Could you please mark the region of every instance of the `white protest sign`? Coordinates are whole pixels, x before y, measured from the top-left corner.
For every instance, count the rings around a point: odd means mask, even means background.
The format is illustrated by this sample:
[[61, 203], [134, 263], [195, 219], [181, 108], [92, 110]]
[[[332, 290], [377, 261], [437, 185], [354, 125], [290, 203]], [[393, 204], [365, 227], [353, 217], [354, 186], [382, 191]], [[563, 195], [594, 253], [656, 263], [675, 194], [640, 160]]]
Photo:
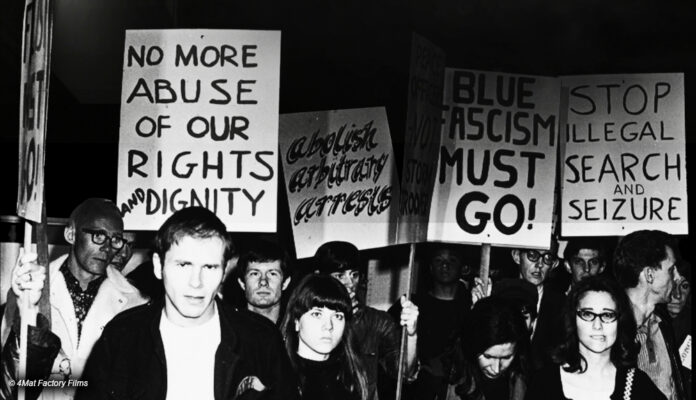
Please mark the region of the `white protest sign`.
[[419, 35], [414, 34], [412, 39], [406, 127], [404, 138], [404, 151], [399, 208], [400, 214], [398, 228], [399, 243], [423, 242], [427, 240], [427, 228], [440, 143], [440, 132], [442, 108], [442, 98], [445, 64], [445, 55], [442, 50]]
[[562, 84], [568, 93], [568, 105], [563, 169], [561, 215], [561, 231], [564, 236], [609, 235], [624, 235], [639, 229], [655, 229], [674, 234], [688, 234], [685, 142], [684, 74], [638, 74], [625, 75], [568, 76], [562, 78]]
[[121, 109], [118, 178], [118, 204], [124, 216], [125, 228], [131, 230], [155, 230], [176, 210], [189, 206], [203, 206], [216, 213], [230, 231], [270, 232], [276, 230], [277, 196], [277, 147], [280, 46], [280, 31], [208, 30], [142, 30], [126, 32]]
[[394, 244], [396, 237], [396, 198], [398, 194], [398, 184], [388, 123], [385, 108], [371, 108], [314, 112], [280, 115], [280, 149], [297, 257], [302, 258], [313, 256], [317, 248], [324, 242], [335, 240], [349, 241], [360, 249], [380, 247]]
[[44, 178], [45, 148], [49, 92], [53, 13], [51, 0], [27, 0], [25, 4], [23, 31], [20, 97], [19, 150], [17, 212], [20, 217], [40, 223], [44, 198]]
[[445, 74], [443, 124], [438, 170], [430, 216], [428, 240], [542, 248], [548, 248], [551, 240], [552, 214], [556, 173], [558, 118], [560, 92], [558, 80], [553, 78], [453, 69], [448, 68]]

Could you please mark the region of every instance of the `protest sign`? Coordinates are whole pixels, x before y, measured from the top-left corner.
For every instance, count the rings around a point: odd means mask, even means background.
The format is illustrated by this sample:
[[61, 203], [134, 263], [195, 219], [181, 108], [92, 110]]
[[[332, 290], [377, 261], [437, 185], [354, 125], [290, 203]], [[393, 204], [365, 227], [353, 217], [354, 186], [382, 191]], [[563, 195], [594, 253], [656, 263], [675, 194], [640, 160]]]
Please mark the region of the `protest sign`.
[[404, 154], [399, 201], [399, 217], [398, 230], [399, 243], [424, 242], [427, 238], [427, 225], [436, 173], [437, 162], [440, 145], [440, 132], [442, 108], [442, 97], [445, 63], [445, 55], [443, 51], [419, 35], [414, 34], [412, 40], [406, 126], [404, 138]]
[[44, 197], [44, 165], [50, 73], [53, 13], [51, 0], [27, 0], [25, 4], [21, 60], [22, 64], [21, 69], [19, 143], [17, 214], [26, 219], [36, 222], [41, 222], [42, 208]]
[[310, 257], [323, 242], [334, 240], [349, 241], [361, 249], [387, 246], [394, 243], [396, 238], [396, 209], [398, 190], [392, 146], [385, 108], [372, 108], [313, 112], [280, 115], [280, 149], [296, 252], [298, 258]]
[[473, 243], [488, 243], [494, 245], [545, 248], [550, 246], [556, 163], [559, 100], [560, 96], [558, 80], [553, 78], [453, 69], [447, 68], [445, 74], [443, 123], [437, 175], [430, 216], [428, 240]]
[[187, 206], [203, 206], [216, 213], [230, 231], [270, 232], [276, 230], [277, 194], [277, 152], [280, 32], [270, 31], [215, 30], [143, 30], [126, 32], [121, 110], [118, 177], [118, 203], [124, 218], [125, 228], [131, 230], [155, 230], [175, 211]]
[[562, 85], [568, 94], [567, 122], [565, 132], [565, 152], [563, 166], [561, 217], [561, 231], [564, 236], [591, 236], [624, 235], [639, 229], [656, 229], [675, 234], [688, 234], [686, 177], [685, 141], [684, 74], [636, 74], [626, 75], [571, 76], [562, 78]]

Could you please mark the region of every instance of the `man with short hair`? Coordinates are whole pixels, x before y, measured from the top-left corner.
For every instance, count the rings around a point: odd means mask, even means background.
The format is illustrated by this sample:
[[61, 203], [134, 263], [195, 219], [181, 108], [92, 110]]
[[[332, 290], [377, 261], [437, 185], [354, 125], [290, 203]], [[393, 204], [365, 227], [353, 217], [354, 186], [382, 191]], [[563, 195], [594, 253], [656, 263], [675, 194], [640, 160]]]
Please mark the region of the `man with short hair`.
[[567, 244], [563, 252], [564, 262], [564, 269], [557, 269], [558, 273], [552, 278], [555, 282], [558, 288], [565, 294], [569, 292], [572, 286], [576, 284], [586, 277], [602, 274], [605, 270], [607, 263], [606, 247], [604, 243], [607, 239], [602, 239], [595, 237], [573, 237], [568, 239]]
[[216, 297], [232, 252], [232, 243], [222, 222], [210, 211], [202, 207], [191, 207], [178, 210], [166, 220], [156, 234], [153, 258], [154, 273], [163, 283], [165, 294], [163, 299], [137, 308], [116, 318], [108, 324], [94, 348], [86, 367], [84, 377], [90, 384], [78, 391], [78, 399], [109, 399], [114, 398], [171, 400], [243, 398], [261, 396], [266, 399], [294, 399], [296, 392], [292, 370], [279, 333], [268, 321], [226, 308]]
[[637, 340], [640, 344], [640, 351], [638, 357], [638, 367], [645, 372], [669, 400], [686, 400], [685, 390], [680, 372], [680, 361], [669, 316], [664, 310], [655, 305], [669, 303], [674, 286], [681, 278], [676, 266], [677, 256], [675, 252], [676, 247], [670, 235], [659, 230], [641, 230], [629, 234], [621, 239], [615, 251], [613, 268], [616, 279], [625, 290], [631, 302], [638, 329]]
[[[30, 348], [37, 349], [36, 357], [28, 357], [29, 369], [43, 370], [35, 377], [54, 381], [79, 380], [88, 357], [104, 326], [118, 313], [146, 302], [145, 298], [110, 264], [115, 255], [129, 245], [123, 234], [123, 221], [116, 205], [109, 200], [98, 198], [89, 198], [74, 209], [64, 230], [64, 238], [70, 245], [69, 252], [50, 263], [50, 283], [51, 331], [47, 331], [47, 322], [37, 311], [45, 276], [45, 269], [36, 265], [36, 254], [28, 253], [20, 257], [12, 276], [12, 290], [19, 300], [29, 296], [28, 315], [21, 315], [30, 322], [29, 338]], [[2, 339], [7, 339], [5, 357], [16, 353], [19, 333], [17, 315], [8, 307], [3, 318]], [[43, 398], [69, 399], [73, 397], [75, 387], [66, 385], [62, 387], [44, 389], [41, 393]], [[4, 376], [16, 377], [15, 365], [4, 357]], [[31, 397], [38, 395], [39, 388], [33, 388]]]
[[555, 241], [550, 251], [541, 251], [530, 249], [513, 249], [511, 253], [513, 260], [519, 267], [519, 274], [520, 278], [534, 285], [537, 289], [538, 297], [536, 308], [537, 319], [532, 328], [531, 345], [531, 364], [533, 369], [540, 369], [551, 360], [548, 355], [548, 347], [553, 343], [553, 339], [558, 335], [558, 324], [564, 297], [562, 292], [547, 282], [549, 271], [558, 266], [559, 260], [555, 253]]
[[281, 299], [291, 280], [288, 256], [277, 244], [262, 240], [253, 242], [241, 255], [237, 263], [238, 276], [237, 280], [245, 295], [248, 310], [263, 316], [267, 318], [277, 326], [282, 320], [284, 310]]

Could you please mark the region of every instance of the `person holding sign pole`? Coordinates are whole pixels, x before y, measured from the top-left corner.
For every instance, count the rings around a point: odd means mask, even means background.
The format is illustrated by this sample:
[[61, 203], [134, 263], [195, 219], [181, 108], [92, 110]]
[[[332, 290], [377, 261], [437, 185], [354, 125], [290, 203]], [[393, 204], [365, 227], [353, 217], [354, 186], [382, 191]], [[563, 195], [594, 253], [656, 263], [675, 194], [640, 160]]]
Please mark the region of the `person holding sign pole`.
[[636, 340], [641, 344], [638, 356], [638, 367], [646, 373], [669, 400], [686, 400], [684, 383], [680, 371], [680, 357], [669, 315], [664, 308], [655, 306], [670, 302], [672, 291], [681, 278], [676, 266], [677, 260], [676, 246], [671, 235], [657, 230], [640, 230], [627, 235], [620, 240], [615, 250], [613, 268], [614, 276], [626, 292], [630, 301], [637, 326]]
[[665, 400], [664, 396], [645, 373], [636, 367], [637, 344], [634, 339], [636, 330], [630, 303], [617, 283], [606, 277], [595, 276], [587, 278], [573, 286], [568, 296], [563, 313], [563, 325], [564, 331], [561, 342], [553, 353], [554, 364], [548, 366], [533, 375], [529, 383], [526, 399], [531, 400], [543, 399], [560, 400]]
[[[462, 280], [462, 271], [466, 268], [461, 246], [443, 243], [429, 243], [424, 246], [430, 282], [425, 288], [412, 296], [412, 300], [419, 308], [419, 320], [418, 357], [421, 362], [421, 370], [417, 379], [407, 389], [407, 393], [415, 399], [431, 399], [446, 389], [455, 341], [460, 336], [465, 326], [467, 317], [471, 307], [471, 301], [468, 290]], [[402, 311], [401, 302], [396, 302], [388, 311], [393, 318], [398, 318]]]
[[232, 254], [232, 244], [222, 220], [205, 207], [190, 207], [178, 210], [167, 219], [156, 234], [153, 261], [156, 276], [164, 282], [165, 294], [163, 299], [134, 309], [116, 318], [106, 326], [87, 363], [84, 375], [89, 384], [78, 391], [78, 399], [109, 399], [114, 398], [171, 400], [248, 398], [293, 399], [296, 386], [292, 378], [292, 370], [277, 329], [266, 319], [228, 309], [217, 297], [225, 268]]
[[299, 389], [302, 400], [368, 400], [368, 381], [359, 354], [354, 350], [352, 305], [351, 300], [345, 288], [341, 283], [326, 275], [310, 274], [302, 279], [291, 295], [281, 327], [285, 341], [286, 349], [298, 377]]
[[[51, 331], [34, 335], [30, 332], [30, 348], [42, 345], [31, 341], [40, 338], [58, 341], [60, 351], [53, 357], [42, 354], [27, 359], [31, 370], [46, 360], [50, 365], [50, 376], [41, 377], [48, 382], [79, 382], [86, 361], [105, 324], [122, 311], [145, 303], [146, 299], [126, 279], [117, 269], [109, 265], [116, 253], [128, 245], [123, 236], [123, 221], [115, 204], [109, 200], [98, 198], [89, 198], [74, 209], [64, 230], [64, 236], [70, 247], [69, 253], [51, 262], [49, 266], [50, 276]], [[19, 260], [13, 274], [12, 289], [17, 297], [29, 296], [31, 306], [29, 310], [32, 315], [24, 316], [32, 320], [36, 319], [37, 305], [41, 294], [38, 282], [43, 282], [45, 275], [40, 273], [35, 254], [27, 252]], [[75, 385], [49, 384], [42, 392], [42, 398], [71, 399], [74, 395]], [[7, 309], [3, 318], [3, 339], [7, 338], [5, 349], [10, 353], [16, 345], [17, 331], [10, 328], [17, 315], [8, 315]], [[46, 327], [39, 318], [38, 330]]]
[[[389, 314], [361, 304], [356, 293], [364, 267], [360, 259], [359, 251], [352, 243], [341, 241], [333, 241], [322, 244], [317, 250], [314, 257], [318, 272], [329, 275], [341, 282], [347, 289], [351, 300], [354, 317], [353, 328], [355, 332], [356, 344], [366, 370], [369, 389], [369, 399], [374, 400], [379, 399], [378, 386], [385, 386], [383, 382], [378, 382], [379, 368], [390, 377], [396, 379], [399, 372], [400, 330]], [[417, 306], [402, 296], [401, 301], [402, 311], [400, 315], [400, 324], [407, 329], [406, 365], [407, 377], [411, 380], [415, 379], [418, 369], [416, 350], [418, 339], [416, 328], [419, 312]]]

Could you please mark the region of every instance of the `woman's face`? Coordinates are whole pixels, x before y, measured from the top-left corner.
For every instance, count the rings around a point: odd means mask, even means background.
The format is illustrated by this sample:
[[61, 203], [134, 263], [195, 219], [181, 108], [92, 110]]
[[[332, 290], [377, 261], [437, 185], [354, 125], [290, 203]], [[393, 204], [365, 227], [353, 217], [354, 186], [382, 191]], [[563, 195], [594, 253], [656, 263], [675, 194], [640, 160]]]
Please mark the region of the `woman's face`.
[[300, 318], [295, 320], [295, 329], [298, 333], [298, 347], [297, 354], [304, 358], [317, 361], [323, 361], [327, 359], [332, 351], [341, 341], [345, 327], [345, 316], [343, 312], [337, 311], [324, 307], [314, 307], [304, 313]]
[[670, 301], [667, 306], [670, 314], [673, 318], [681, 312], [685, 305], [690, 292], [690, 283], [686, 278], [682, 276], [680, 280], [676, 284], [674, 289], [672, 292]]
[[495, 379], [501, 376], [505, 373], [512, 363], [516, 354], [516, 347], [514, 343], [505, 343], [492, 346], [478, 356], [478, 365], [485, 377], [489, 379]]
[[577, 331], [580, 349], [581, 354], [588, 352], [597, 353], [609, 352], [616, 340], [618, 328], [618, 317], [616, 304], [611, 295], [606, 292], [588, 291], [580, 300], [577, 308], [576, 317]]

